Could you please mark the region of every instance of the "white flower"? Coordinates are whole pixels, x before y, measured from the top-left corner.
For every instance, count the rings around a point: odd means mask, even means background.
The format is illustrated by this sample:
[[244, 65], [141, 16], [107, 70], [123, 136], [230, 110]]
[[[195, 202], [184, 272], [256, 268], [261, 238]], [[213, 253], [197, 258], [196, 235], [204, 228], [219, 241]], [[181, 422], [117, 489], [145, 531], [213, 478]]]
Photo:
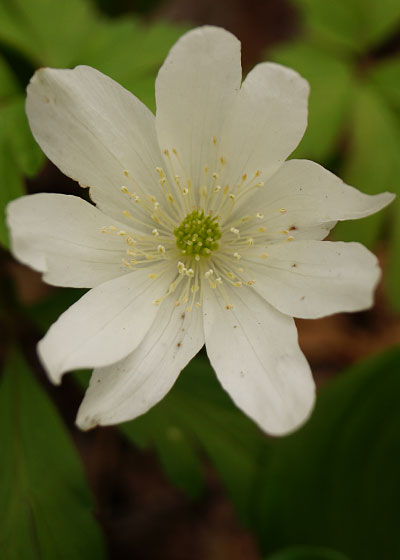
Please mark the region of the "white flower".
[[359, 244], [322, 241], [338, 220], [362, 218], [381, 209], [394, 198], [389, 193], [367, 197], [315, 163], [299, 160], [285, 161], [300, 140], [306, 128], [308, 85], [296, 72], [273, 63], [258, 64], [241, 84], [240, 42], [229, 33], [219, 28], [203, 27], [185, 34], [173, 47], [156, 80], [157, 113], [156, 117], [133, 95], [98, 71], [84, 65], [71, 70], [39, 69], [28, 86], [27, 113], [34, 136], [48, 157], [67, 175], [89, 188], [95, 207], [78, 197], [54, 194], [35, 194], [12, 202], [7, 211], [15, 257], [44, 274], [44, 279], [52, 285], [93, 288], [56, 321], [39, 345], [39, 354], [50, 379], [58, 384], [63, 373], [78, 368], [95, 367], [90, 385], [76, 419], [81, 428], [122, 422], [144, 413], [168, 392], [182, 369], [204, 344], [220, 382], [238, 406], [270, 434], [284, 434], [305, 421], [314, 403], [314, 384], [307, 362], [298, 345], [294, 317], [314, 318], [342, 311], [354, 311], [369, 308], [380, 273], [375, 256]]

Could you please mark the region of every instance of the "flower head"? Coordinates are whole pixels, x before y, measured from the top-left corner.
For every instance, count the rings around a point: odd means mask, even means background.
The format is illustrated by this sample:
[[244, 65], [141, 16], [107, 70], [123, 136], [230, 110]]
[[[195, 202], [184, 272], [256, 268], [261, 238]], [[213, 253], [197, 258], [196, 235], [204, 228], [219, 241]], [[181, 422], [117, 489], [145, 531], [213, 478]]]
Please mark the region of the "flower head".
[[375, 256], [359, 244], [322, 241], [337, 221], [364, 217], [385, 207], [393, 198], [388, 192], [373, 197], [360, 193], [315, 163], [303, 160], [285, 161], [301, 139], [306, 127], [308, 83], [295, 72], [277, 64], [263, 63], [255, 67], [241, 84], [240, 42], [226, 30], [205, 26], [186, 34], [174, 45], [156, 80], [157, 112], [155, 116], [132, 94], [93, 68], [81, 66], [71, 70], [40, 69], [28, 86], [27, 113], [34, 136], [48, 157], [66, 174], [88, 188], [95, 206], [73, 196], [40, 193], [11, 202], [8, 212], [13, 251], [17, 258], [44, 274], [44, 279], [53, 285], [92, 288], [55, 322], [39, 345], [39, 354], [49, 376], [57, 384], [64, 372], [83, 367], [95, 368], [76, 423], [83, 428], [126, 421], [145, 412], [166, 394], [187, 362], [205, 345], [219, 380], [235, 402], [266, 431], [278, 435], [292, 430], [306, 420], [314, 403], [314, 385], [309, 367], [299, 347], [293, 317], [313, 318], [341, 311], [354, 311], [368, 308], [380, 273]]

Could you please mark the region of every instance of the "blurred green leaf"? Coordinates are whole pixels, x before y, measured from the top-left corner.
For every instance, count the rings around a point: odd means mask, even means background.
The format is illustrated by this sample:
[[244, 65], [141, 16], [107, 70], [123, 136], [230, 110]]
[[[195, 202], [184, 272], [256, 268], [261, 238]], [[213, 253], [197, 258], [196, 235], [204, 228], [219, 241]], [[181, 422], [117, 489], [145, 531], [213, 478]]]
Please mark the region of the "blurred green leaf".
[[1, 378], [0, 391], [0, 424], [2, 448], [2, 459], [0, 463], [0, 502], [2, 506], [2, 521], [0, 527], [0, 555], [3, 560], [64, 559], [84, 560], [105, 558], [100, 530], [91, 514], [92, 501], [79, 460], [56, 409], [36, 381], [20, 356], [14, 354], [9, 361]]
[[400, 520], [398, 475], [400, 468], [400, 408], [397, 403], [400, 387], [400, 347], [352, 367], [330, 383], [320, 392], [315, 411], [310, 421], [298, 432], [275, 442], [268, 450], [268, 456], [260, 472], [258, 509], [255, 516], [257, 530], [266, 552], [272, 552], [286, 546], [310, 545], [328, 547], [346, 554], [353, 560], [368, 560], [400, 558], [400, 543], [397, 536]]
[[83, 42], [92, 31], [93, 12], [89, 1], [83, 0], [62, 0], [58, 1], [48, 0], [0, 0], [0, 40], [23, 54], [36, 65], [61, 66], [68, 66], [79, 51]]
[[25, 114], [23, 95], [10, 69], [0, 56], [0, 211], [1, 215], [0, 224], [0, 243], [8, 246], [8, 234], [4, 219], [5, 208], [9, 201], [20, 196], [25, 193], [23, 174], [31, 176], [35, 174], [44, 160], [44, 156], [32, 137]]
[[336, 46], [352, 50], [356, 52], [360, 52], [378, 44], [390, 35], [396, 28], [400, 21], [400, 3], [396, 0], [348, 0], [295, 0], [296, 4], [301, 8], [306, 26], [311, 34]]
[[93, 32], [87, 39], [74, 63], [79, 64], [87, 64], [96, 68], [110, 76], [139, 97], [150, 109], [155, 110], [154, 89], [154, 83], [157, 72], [172, 45], [184, 31], [184, 27], [156, 21], [147, 27], [132, 18], [123, 18], [114, 21], [99, 20], [93, 23]]
[[[345, 180], [350, 184], [369, 194], [374, 194], [387, 190], [400, 195], [400, 130], [396, 117], [376, 90], [371, 86], [364, 85], [358, 88], [354, 102], [354, 108], [349, 129], [350, 136], [348, 152], [342, 175]], [[362, 220], [350, 221], [340, 224], [334, 232], [340, 239], [358, 241], [371, 246], [378, 237], [380, 230], [385, 219], [385, 212], [380, 212], [370, 217]]]
[[370, 77], [376, 86], [385, 97], [388, 103], [396, 110], [400, 110], [400, 58], [397, 56], [379, 62], [370, 70]]
[[[8, 203], [13, 199], [25, 194], [24, 184], [21, 176], [16, 169], [16, 164], [13, 160], [13, 155], [9, 146], [5, 141], [1, 139], [1, 131], [0, 134], [0, 210], [1, 214], [0, 225], [0, 243], [7, 247], [9, 243], [7, 227], [5, 221], [5, 210]], [[1, 121], [1, 112], [0, 114], [0, 123]]]
[[268, 557], [266, 560], [351, 560], [346, 556], [345, 556], [340, 553], [324, 548], [314, 547], [310, 547], [294, 547], [286, 548]]
[[248, 521], [253, 509], [253, 497], [255, 475], [258, 468], [258, 456], [268, 443], [257, 427], [232, 404], [229, 398], [219, 385], [213, 371], [206, 360], [199, 357], [191, 362], [181, 374], [175, 386], [165, 398], [145, 415], [121, 427], [124, 433], [136, 444], [143, 446], [155, 446], [162, 462], [175, 484], [183, 488], [191, 495], [196, 495], [201, 487], [202, 474], [199, 468], [199, 458], [195, 459], [195, 448], [203, 449], [218, 471], [243, 520]]
[[311, 87], [309, 105], [309, 121], [305, 135], [292, 157], [307, 158], [325, 161], [338, 146], [339, 137], [342, 131], [345, 118], [348, 114], [353, 95], [353, 82], [351, 68], [347, 62], [334, 57], [324, 51], [306, 43], [300, 42], [281, 46], [268, 53], [273, 60], [296, 70], [309, 81]]

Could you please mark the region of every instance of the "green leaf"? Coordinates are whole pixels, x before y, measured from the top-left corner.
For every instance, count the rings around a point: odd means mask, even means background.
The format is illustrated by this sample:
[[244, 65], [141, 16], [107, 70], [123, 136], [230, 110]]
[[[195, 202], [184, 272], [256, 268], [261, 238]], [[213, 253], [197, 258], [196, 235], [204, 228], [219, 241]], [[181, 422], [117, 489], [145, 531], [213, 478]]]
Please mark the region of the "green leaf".
[[132, 92], [138, 97], [150, 108], [154, 110], [155, 106], [154, 93], [154, 81], [158, 70], [172, 45], [184, 31], [184, 27], [165, 23], [156, 23], [146, 26], [131, 18], [122, 18], [114, 21], [99, 20], [93, 23], [93, 32], [89, 37], [79, 53], [79, 57], [75, 60], [76, 64], [86, 64], [95, 67], [110, 76]]
[[398, 0], [350, 0], [295, 0], [295, 2], [302, 10], [306, 25], [310, 33], [320, 39], [334, 45], [357, 52], [361, 52], [378, 44], [394, 32], [400, 20], [400, 5]]
[[0, 137], [4, 139], [10, 147], [13, 154], [13, 159], [16, 163], [17, 167], [14, 171], [32, 177], [37, 173], [45, 160], [43, 153], [34, 139], [30, 130], [27, 118], [25, 112], [25, 100], [23, 94], [16, 95], [5, 104], [0, 111]]
[[[364, 85], [359, 87], [355, 98], [352, 119], [349, 124], [350, 144], [342, 175], [346, 182], [369, 194], [374, 194], [387, 190], [400, 195], [400, 127], [396, 117], [376, 90], [371, 86]], [[335, 235], [340, 239], [358, 241], [370, 246], [378, 239], [385, 217], [385, 210], [362, 220], [350, 221], [339, 224], [335, 230]]]
[[[0, 243], [7, 247], [9, 245], [8, 230], [5, 221], [5, 210], [8, 203], [13, 199], [25, 194], [24, 184], [21, 176], [16, 169], [16, 164], [13, 160], [13, 155], [10, 146], [0, 137], [0, 211], [1, 215], [0, 224]], [[0, 122], [1, 120], [1, 112], [0, 114]]]
[[14, 354], [9, 361], [1, 378], [0, 391], [0, 424], [2, 448], [2, 459], [0, 463], [0, 502], [2, 506], [2, 521], [0, 527], [0, 557], [5, 560], [37, 560], [101, 559], [105, 557], [100, 531], [92, 515], [92, 501], [77, 454], [56, 410], [19, 355]]
[[378, 62], [368, 74], [375, 85], [386, 99], [391, 106], [398, 111], [400, 111], [400, 61], [398, 56]]
[[298, 432], [273, 443], [261, 472], [257, 522], [256, 526], [266, 552], [272, 552], [285, 546], [306, 545], [328, 547], [346, 554], [353, 560], [368, 560], [400, 558], [400, 542], [398, 538], [400, 490], [398, 479], [400, 467], [400, 408], [397, 403], [400, 387], [400, 347], [352, 367], [325, 386], [318, 396], [316, 409], [310, 421]]
[[136, 444], [143, 446], [154, 445], [173, 482], [183, 488], [191, 495], [196, 495], [201, 487], [198, 458], [194, 460], [196, 448], [203, 449], [218, 471], [243, 520], [248, 521], [253, 509], [254, 478], [258, 468], [258, 456], [267, 444], [264, 437], [254, 424], [235, 407], [219, 385], [212, 370], [207, 361], [199, 357], [191, 362], [181, 374], [175, 386], [164, 400], [143, 416], [122, 426], [123, 432]]
[[32, 0], [28, 2], [24, 0], [0, 0], [0, 41], [1, 41], [18, 50], [37, 65], [60, 66], [69, 66], [71, 61], [80, 50], [82, 43], [91, 32], [91, 27], [93, 14], [90, 2], [83, 0]]
[[280, 46], [267, 54], [274, 60], [296, 70], [309, 81], [311, 87], [309, 105], [309, 121], [305, 135], [292, 157], [313, 159], [319, 161], [324, 161], [333, 155], [343, 128], [344, 120], [349, 111], [349, 106], [353, 95], [351, 69], [347, 62], [334, 57], [323, 50], [302, 42]]
[[294, 547], [286, 548], [268, 557], [266, 560], [350, 560], [348, 557], [329, 549], [317, 547]]

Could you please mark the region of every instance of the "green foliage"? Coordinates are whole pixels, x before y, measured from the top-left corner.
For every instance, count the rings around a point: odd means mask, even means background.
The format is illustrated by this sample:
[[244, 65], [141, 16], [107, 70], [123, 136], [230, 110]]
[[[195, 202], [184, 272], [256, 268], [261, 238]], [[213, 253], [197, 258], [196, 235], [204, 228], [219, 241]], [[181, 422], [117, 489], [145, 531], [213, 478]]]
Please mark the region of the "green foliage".
[[[295, 42], [281, 45], [268, 53], [268, 57], [298, 70], [311, 84], [309, 126], [302, 143], [293, 155], [297, 157], [314, 159], [321, 162], [338, 173], [348, 183], [371, 195], [388, 190], [400, 196], [400, 65], [398, 57], [379, 58], [374, 56], [373, 49], [380, 47], [400, 24], [400, 3], [396, 0], [385, 0], [381, 2], [354, 0], [292, 0], [300, 9], [304, 24], [303, 37]], [[398, 209], [391, 208], [367, 219], [339, 225], [333, 234], [339, 239], [359, 241], [373, 247], [384, 233], [390, 237], [391, 254], [388, 286], [392, 303], [400, 310], [400, 269], [400, 245], [397, 221]], [[392, 216], [388, 227], [386, 217]]]
[[[154, 78], [169, 49], [183, 31], [183, 27], [160, 22], [146, 26], [133, 17], [110, 20], [100, 16], [88, 0], [29, 0], [0, 0], [0, 48], [4, 46], [24, 57], [33, 70], [40, 66], [60, 67], [73, 67], [80, 64], [91, 65], [111, 76], [129, 89], [149, 107], [155, 110], [154, 89]], [[44, 160], [44, 156], [32, 137], [24, 111], [24, 89], [0, 55], [0, 212], [3, 218], [6, 204], [13, 199], [25, 194], [24, 176], [35, 176]], [[3, 219], [0, 219], [0, 244], [8, 245], [7, 231]]]
[[400, 21], [400, 3], [396, 0], [382, 0], [378, 2], [373, 0], [293, 0], [301, 8], [308, 32], [315, 37], [332, 45], [337, 48], [342, 48], [357, 52], [361, 52], [376, 45], [392, 33]]
[[197, 358], [191, 362], [181, 374], [175, 386], [165, 399], [145, 415], [122, 426], [122, 430], [134, 443], [143, 447], [154, 446], [166, 471], [176, 485], [185, 490], [189, 495], [197, 496], [202, 489], [203, 471], [197, 452], [203, 450], [218, 471], [243, 520], [248, 521], [253, 509], [253, 500], [254, 482], [258, 466], [258, 457], [267, 444], [266, 440], [255, 425], [234, 406], [225, 392], [220, 387], [213, 371], [205, 359]]
[[398, 396], [400, 389], [400, 349], [395, 349], [351, 368], [326, 386], [320, 393], [315, 412], [307, 425], [296, 433], [277, 441], [270, 447], [258, 482], [260, 490], [259, 508], [256, 512], [256, 526], [267, 552], [289, 545], [317, 545], [334, 549], [348, 555], [353, 560], [370, 560], [400, 558], [400, 544], [396, 536], [400, 521], [398, 473], [400, 469], [400, 409], [398, 405]]
[[103, 543], [99, 529], [92, 515], [92, 501], [77, 454], [56, 410], [47, 396], [35, 380], [22, 358], [15, 353], [10, 359], [0, 379], [0, 439], [2, 443], [2, 459], [0, 463], [0, 499], [2, 514], [0, 529], [0, 555], [3, 560], [61, 559], [104, 559]]
[[7, 246], [8, 240], [8, 234], [4, 219], [5, 207], [9, 201], [24, 194], [24, 188], [23, 175], [32, 176], [36, 174], [44, 158], [40, 149], [33, 141], [28, 125], [24, 109], [24, 98], [19, 84], [4, 59], [0, 57], [0, 186], [0, 243]]

